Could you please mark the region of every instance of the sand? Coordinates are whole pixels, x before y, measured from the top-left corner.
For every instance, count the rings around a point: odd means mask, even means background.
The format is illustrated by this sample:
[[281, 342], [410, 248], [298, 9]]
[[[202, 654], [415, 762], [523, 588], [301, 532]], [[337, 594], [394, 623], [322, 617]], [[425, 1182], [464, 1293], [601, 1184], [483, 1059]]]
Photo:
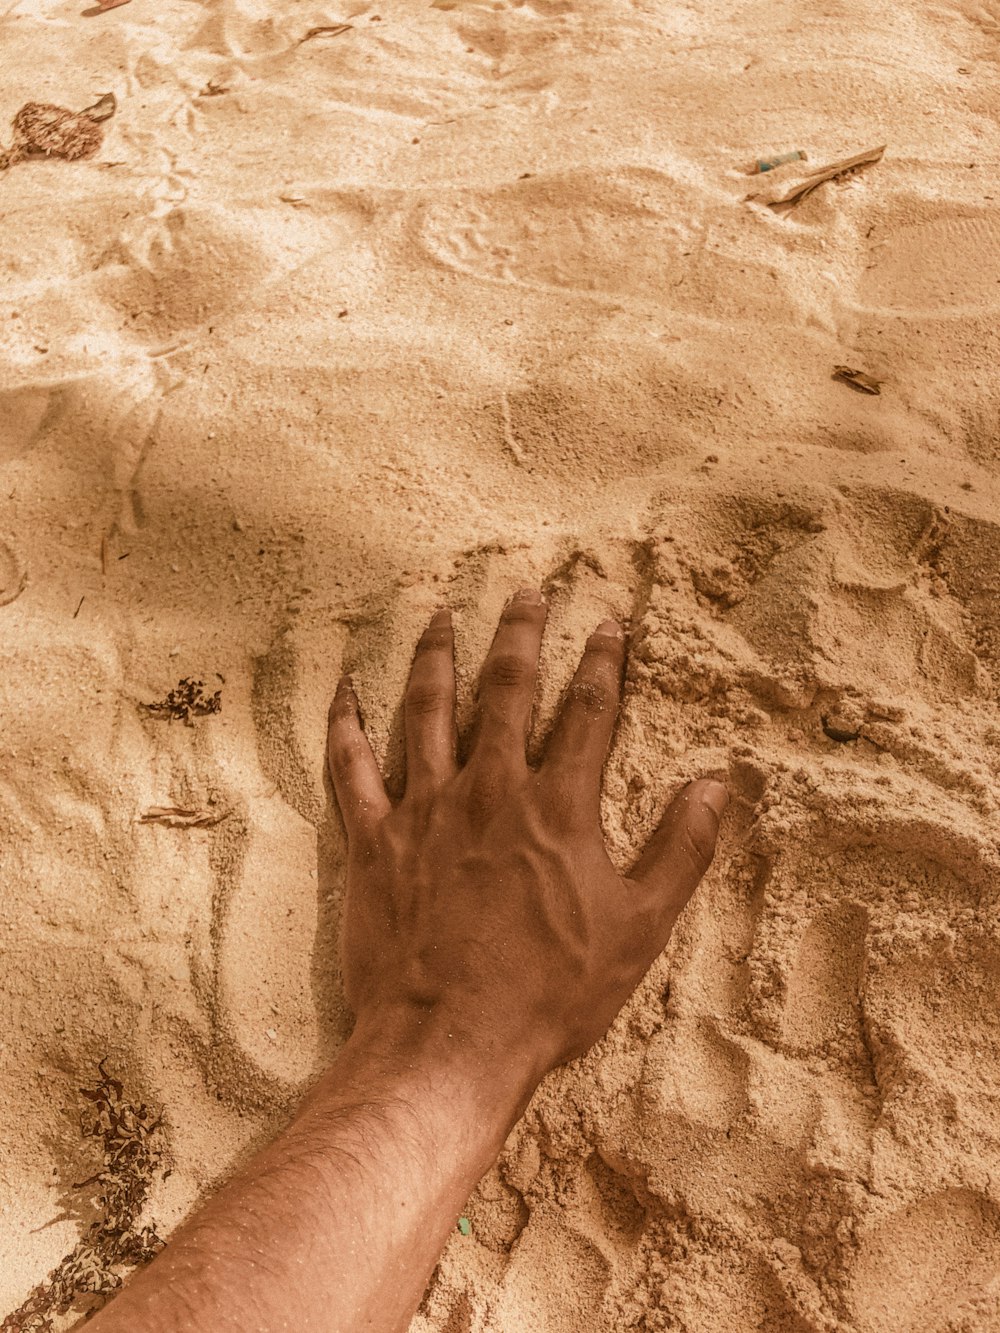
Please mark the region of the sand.
[[[998, 0], [908, 6], [577, 2], [390, 4], [142, 0], [90, 17], [66, 0], [19, 0], [0, 16], [0, 124], [31, 100], [79, 111], [110, 90], [119, 103], [92, 158], [17, 162], [0, 175], [0, 818], [3, 986], [0, 995], [0, 1317], [77, 1243], [72, 1186], [95, 1168], [78, 1116], [102, 1055], [135, 1098], [163, 1107], [172, 1173], [152, 1190], [147, 1211], [163, 1236], [256, 1144], [273, 1132], [349, 1031], [334, 963], [346, 848], [322, 760], [326, 705], [340, 668], [352, 669], [375, 750], [395, 793], [401, 783], [401, 699], [414, 643], [436, 605], [454, 608], [461, 723], [505, 597], [535, 580], [549, 597], [534, 758], [590, 630], [607, 614], [627, 619], [632, 640], [622, 715], [606, 772], [603, 821], [612, 858], [627, 867], [680, 782], [702, 773], [726, 778], [734, 795], [717, 861], [660, 959], [601, 1044], [544, 1083], [445, 1251], [412, 1333], [566, 1333], [628, 1329], [693, 1333], [979, 1333], [1000, 1328], [1000, 823], [995, 792], [1000, 764], [1000, 184]], [[185, 725], [144, 711], [187, 677], [221, 692], [221, 711]], [[885, 144], [882, 159], [784, 208], [767, 205], [823, 166]], [[156, 806], [208, 812], [202, 828], [140, 822]], [[809, 158], [753, 175], [754, 158], [798, 150]], [[881, 382], [875, 395], [834, 376], [840, 364]]]

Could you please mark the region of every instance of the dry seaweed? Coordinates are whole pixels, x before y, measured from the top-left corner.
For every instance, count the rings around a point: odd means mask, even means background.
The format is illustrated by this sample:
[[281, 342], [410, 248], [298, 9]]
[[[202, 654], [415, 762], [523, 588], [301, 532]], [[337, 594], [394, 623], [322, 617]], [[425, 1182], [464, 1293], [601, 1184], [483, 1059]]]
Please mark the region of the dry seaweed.
[[95, 1087], [79, 1090], [92, 1105], [81, 1112], [81, 1130], [85, 1137], [101, 1141], [102, 1166], [93, 1176], [71, 1188], [88, 1193], [81, 1198], [98, 1214], [73, 1250], [30, 1293], [24, 1303], [0, 1323], [0, 1333], [52, 1333], [55, 1316], [69, 1313], [90, 1314], [100, 1307], [121, 1287], [128, 1272], [152, 1258], [165, 1245], [152, 1224], [138, 1225], [162, 1157], [160, 1128], [163, 1116], [144, 1104], [134, 1105], [125, 1098], [123, 1084], [109, 1075], [103, 1059], [99, 1064], [100, 1078]]
[[0, 150], [0, 170], [22, 161], [43, 157], [56, 157], [70, 161], [80, 160], [94, 155], [101, 145], [103, 138], [102, 122], [114, 114], [117, 105], [113, 93], [104, 95], [92, 106], [80, 112], [75, 112], [50, 104], [29, 102], [18, 111], [13, 120], [13, 141], [10, 149]]
[[210, 695], [205, 694], [203, 681], [184, 678], [167, 695], [163, 701], [143, 705], [147, 711], [157, 716], [165, 717], [169, 720], [181, 720], [187, 725], [193, 725], [192, 719], [197, 716], [221, 712], [221, 689]]

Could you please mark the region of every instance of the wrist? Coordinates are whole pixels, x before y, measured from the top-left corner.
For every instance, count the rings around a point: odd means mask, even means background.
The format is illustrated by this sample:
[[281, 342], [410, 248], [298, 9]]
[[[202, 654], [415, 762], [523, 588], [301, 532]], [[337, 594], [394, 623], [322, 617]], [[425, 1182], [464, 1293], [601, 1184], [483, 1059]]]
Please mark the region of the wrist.
[[472, 1150], [482, 1155], [485, 1171], [499, 1153], [510, 1130], [524, 1112], [539, 1082], [548, 1070], [548, 1061], [529, 1044], [502, 1040], [496, 1032], [481, 1034], [437, 1010], [429, 1011], [410, 1006], [382, 1007], [360, 1018], [332, 1068], [320, 1079], [308, 1102], [349, 1104], [352, 1099], [368, 1102], [400, 1102], [448, 1125], [450, 1131], [468, 1136]]

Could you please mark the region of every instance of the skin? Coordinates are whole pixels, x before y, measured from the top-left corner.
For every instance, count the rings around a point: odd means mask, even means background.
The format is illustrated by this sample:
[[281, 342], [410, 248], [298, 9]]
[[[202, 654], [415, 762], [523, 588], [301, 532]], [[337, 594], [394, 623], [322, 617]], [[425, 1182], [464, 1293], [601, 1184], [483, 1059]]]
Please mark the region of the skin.
[[626, 649], [620, 626], [606, 621], [589, 639], [539, 768], [528, 766], [526, 747], [546, 607], [535, 590], [508, 603], [483, 669], [467, 761], [459, 764], [450, 613], [438, 611], [418, 644], [405, 697], [406, 785], [402, 800], [391, 802], [364, 732], [351, 682], [342, 678], [330, 712], [329, 766], [349, 843], [341, 971], [356, 1023], [352, 1035], [282, 1135], [242, 1167], [90, 1324], [97, 1333], [228, 1333], [405, 1331], [470, 1193], [495, 1160], [543, 1076], [598, 1041], [667, 942], [672, 926], [711, 862], [727, 793], [720, 783], [700, 779], [677, 794], [630, 873], [619, 875], [605, 850], [598, 816], [602, 771], [620, 700]]

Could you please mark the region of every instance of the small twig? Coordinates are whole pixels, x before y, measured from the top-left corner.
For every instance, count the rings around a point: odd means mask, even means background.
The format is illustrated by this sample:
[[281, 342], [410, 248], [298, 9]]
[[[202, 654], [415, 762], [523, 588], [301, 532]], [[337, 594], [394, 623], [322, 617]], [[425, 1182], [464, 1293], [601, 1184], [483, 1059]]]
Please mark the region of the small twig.
[[74, 613], [73, 618], [76, 619], [79, 613], [85, 599], [85, 595], [83, 595]]
[[98, 122], [108, 119], [114, 115], [117, 109], [117, 102], [113, 93], [106, 93], [100, 97], [96, 103], [89, 107], [82, 110], [79, 114], [88, 116], [91, 120]]
[[159, 823], [173, 828], [200, 827], [210, 826], [220, 822], [227, 817], [228, 811], [192, 810], [169, 806], [153, 806], [141, 816], [139, 822], [144, 824]]
[[331, 36], [335, 36], [352, 29], [353, 25], [348, 23], [337, 25], [327, 25], [317, 26], [309, 29], [296, 45], [300, 45], [317, 37], [326, 35]]
[[100, 3], [86, 10], [82, 11], [82, 16], [97, 16], [128, 3], [131, 0], [100, 0]]

